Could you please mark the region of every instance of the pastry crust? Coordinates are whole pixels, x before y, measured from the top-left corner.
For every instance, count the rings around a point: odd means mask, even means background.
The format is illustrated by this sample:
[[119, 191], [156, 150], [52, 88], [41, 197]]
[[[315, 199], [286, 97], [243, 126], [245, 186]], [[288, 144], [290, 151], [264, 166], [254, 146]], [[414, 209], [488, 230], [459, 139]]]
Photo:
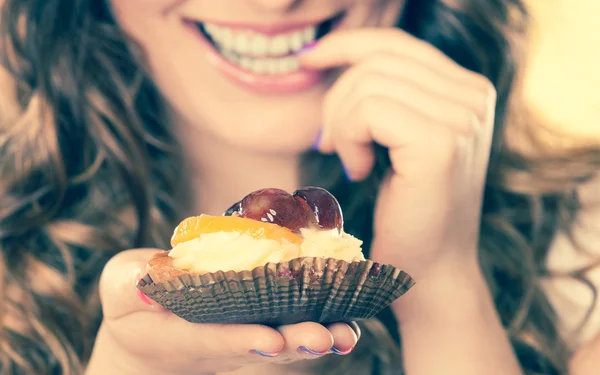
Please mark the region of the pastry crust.
[[173, 279], [189, 273], [189, 272], [180, 269], [173, 266], [173, 259], [169, 255], [169, 251], [163, 251], [157, 253], [152, 257], [147, 265], [147, 272], [155, 283], [159, 283]]

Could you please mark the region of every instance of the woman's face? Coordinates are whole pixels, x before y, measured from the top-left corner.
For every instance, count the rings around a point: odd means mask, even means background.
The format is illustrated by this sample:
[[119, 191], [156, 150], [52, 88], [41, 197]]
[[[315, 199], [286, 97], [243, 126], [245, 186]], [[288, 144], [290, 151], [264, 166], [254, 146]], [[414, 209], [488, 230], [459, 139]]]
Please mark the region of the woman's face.
[[312, 146], [320, 126], [321, 104], [334, 73], [321, 73], [299, 70], [294, 52], [334, 29], [371, 26], [389, 27], [393, 25], [405, 0], [110, 0], [117, 22], [145, 49], [153, 79], [171, 106], [176, 118], [200, 131], [203, 135], [220, 142], [255, 151], [280, 152], [300, 152]]

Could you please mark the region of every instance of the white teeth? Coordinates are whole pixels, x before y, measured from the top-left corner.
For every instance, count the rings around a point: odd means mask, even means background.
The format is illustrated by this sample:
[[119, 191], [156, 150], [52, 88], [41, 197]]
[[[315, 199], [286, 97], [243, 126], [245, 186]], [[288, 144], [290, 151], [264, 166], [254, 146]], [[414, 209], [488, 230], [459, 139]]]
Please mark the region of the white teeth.
[[253, 61], [251, 58], [247, 57], [242, 57], [240, 60], [239, 65], [244, 69], [249, 70], [251, 69], [253, 65]]
[[293, 34], [292, 35], [289, 41], [289, 48], [294, 52], [299, 50], [303, 48], [304, 43], [303, 38], [303, 33], [301, 32], [297, 32]]
[[251, 67], [251, 70], [256, 73], [260, 74], [264, 73], [267, 69], [267, 63], [266, 59], [255, 59]]
[[234, 39], [232, 31], [229, 29], [222, 29], [217, 33], [220, 38], [218, 41], [224, 49], [230, 50], [233, 48], [234, 44]]
[[306, 45], [307, 44], [314, 42], [316, 38], [317, 30], [316, 26], [311, 26], [313, 27], [307, 27], [303, 32], [303, 41]]
[[250, 49], [250, 38], [245, 34], [238, 34], [235, 38], [234, 47], [235, 51], [240, 55], [244, 55], [248, 53]]
[[268, 59], [267, 62], [267, 72], [270, 74], [279, 74], [280, 72], [280, 68], [279, 70], [280, 64], [280, 60], [282, 59]]
[[226, 59], [233, 63], [237, 65], [239, 65], [239, 56], [237, 55], [232, 51], [222, 50], [221, 53]]
[[274, 55], [286, 55], [289, 51], [289, 38], [283, 35], [279, 35], [272, 39], [270, 42], [268, 49], [269, 54]]
[[219, 31], [219, 27], [213, 24], [206, 24], [204, 25], [204, 29], [213, 39], [217, 39], [217, 35]]
[[266, 55], [268, 48], [269, 40], [266, 36], [258, 34], [258, 35], [253, 36], [251, 44], [252, 55], [255, 56], [262, 56]]
[[306, 45], [315, 41], [317, 32], [317, 26], [311, 26], [296, 32], [271, 36], [247, 31], [228, 28], [213, 24], [204, 24], [204, 31], [210, 36], [225, 59], [245, 70], [260, 74], [272, 75], [289, 73], [299, 70], [298, 59], [289, 53], [301, 50]]
[[280, 66], [281, 72], [284, 73], [288, 73], [292, 71], [298, 70], [299, 64], [297, 58], [293, 56], [292, 56], [281, 59]]
[[245, 70], [251, 71], [258, 74], [272, 75], [290, 73], [298, 70], [299, 66], [298, 59], [294, 56], [290, 56], [282, 58], [253, 58], [245, 56], [240, 57], [234, 51], [223, 51], [220, 52], [227, 60]]

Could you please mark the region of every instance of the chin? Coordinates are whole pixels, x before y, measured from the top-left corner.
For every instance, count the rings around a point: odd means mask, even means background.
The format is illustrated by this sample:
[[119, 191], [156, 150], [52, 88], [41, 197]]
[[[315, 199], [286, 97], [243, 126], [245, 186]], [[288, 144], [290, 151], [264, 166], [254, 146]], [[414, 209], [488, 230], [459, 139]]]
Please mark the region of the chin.
[[319, 133], [321, 121], [319, 102], [308, 101], [303, 107], [302, 102], [297, 100], [286, 105], [274, 106], [266, 102], [264, 106], [243, 106], [233, 107], [229, 110], [217, 111], [211, 111], [211, 117], [204, 117], [205, 121], [193, 123], [194, 127], [216, 141], [228, 146], [255, 152], [294, 154], [305, 152], [312, 147]]

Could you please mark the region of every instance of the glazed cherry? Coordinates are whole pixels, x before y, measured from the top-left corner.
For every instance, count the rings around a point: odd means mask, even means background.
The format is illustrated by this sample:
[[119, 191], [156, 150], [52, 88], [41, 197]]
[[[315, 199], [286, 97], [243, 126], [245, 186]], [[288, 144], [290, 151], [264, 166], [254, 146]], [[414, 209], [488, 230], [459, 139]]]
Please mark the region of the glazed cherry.
[[223, 213], [223, 216], [240, 216], [241, 214], [241, 201], [239, 201], [234, 204]]
[[275, 224], [285, 227], [297, 233], [302, 228], [312, 227], [316, 225], [316, 219], [310, 206], [303, 202], [296, 199], [286, 191], [279, 189], [269, 188], [259, 190], [249, 194], [241, 200], [239, 207], [233, 206], [226, 212], [238, 212], [239, 216], [252, 219]]
[[294, 198], [307, 204], [311, 209], [319, 227], [323, 229], [331, 229], [335, 228], [341, 232], [343, 225], [343, 215], [339, 203], [335, 197], [325, 189], [317, 187], [305, 187], [294, 192], [293, 194]]

